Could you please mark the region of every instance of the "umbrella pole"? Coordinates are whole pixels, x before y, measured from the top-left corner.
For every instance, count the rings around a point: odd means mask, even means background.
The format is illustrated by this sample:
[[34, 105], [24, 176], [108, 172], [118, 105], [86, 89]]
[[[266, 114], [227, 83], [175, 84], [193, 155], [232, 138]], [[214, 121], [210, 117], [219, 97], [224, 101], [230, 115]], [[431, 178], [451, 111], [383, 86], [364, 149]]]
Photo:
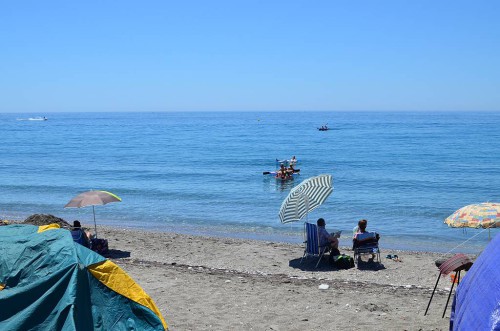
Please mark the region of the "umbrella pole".
[[93, 206], [93, 216], [95, 228], [95, 238], [97, 238], [97, 229], [96, 225], [95, 212], [95, 208], [93, 204], [92, 208]]

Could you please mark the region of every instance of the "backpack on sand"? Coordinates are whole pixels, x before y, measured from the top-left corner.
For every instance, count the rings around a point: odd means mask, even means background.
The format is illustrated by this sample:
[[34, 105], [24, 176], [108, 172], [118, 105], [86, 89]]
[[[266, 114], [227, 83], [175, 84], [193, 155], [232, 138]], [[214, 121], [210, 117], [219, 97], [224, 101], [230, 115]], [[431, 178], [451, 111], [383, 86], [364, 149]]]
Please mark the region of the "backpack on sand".
[[350, 256], [343, 254], [336, 256], [333, 257], [333, 265], [338, 269], [349, 269], [354, 267], [354, 259]]

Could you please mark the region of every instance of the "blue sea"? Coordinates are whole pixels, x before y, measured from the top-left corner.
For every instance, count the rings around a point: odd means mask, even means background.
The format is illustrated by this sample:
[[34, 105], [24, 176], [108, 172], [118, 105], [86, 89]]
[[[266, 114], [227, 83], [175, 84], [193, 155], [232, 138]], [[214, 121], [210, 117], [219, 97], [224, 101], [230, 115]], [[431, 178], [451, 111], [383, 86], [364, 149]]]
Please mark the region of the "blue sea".
[[[353, 228], [362, 217], [368, 220], [368, 228], [381, 233], [381, 247], [400, 249], [445, 252], [480, 252], [488, 242], [488, 230], [448, 228], [442, 221], [456, 210], [468, 204], [500, 200], [500, 113], [478, 112], [231, 112], [90, 113], [0, 114], [0, 218], [22, 220], [34, 213], [52, 214], [71, 222], [77, 218], [86, 226], [93, 226], [92, 208], [63, 208], [71, 198], [84, 191], [95, 189], [111, 191], [122, 198], [122, 202], [95, 207], [97, 224], [153, 230], [298, 243], [302, 242], [303, 223], [281, 224], [278, 217], [280, 205], [292, 188], [306, 178], [321, 174], [332, 174], [335, 190], [324, 204], [309, 214], [308, 220], [314, 222], [319, 217], [325, 218], [329, 230], [344, 230], [340, 245], [349, 245]], [[300, 173], [293, 181], [282, 182], [262, 172], [276, 170], [276, 159], [285, 159], [297, 156]], [[46, 115], [47, 121], [31, 121], [27, 118]], [[319, 132], [318, 127], [327, 123], [331, 130]]]

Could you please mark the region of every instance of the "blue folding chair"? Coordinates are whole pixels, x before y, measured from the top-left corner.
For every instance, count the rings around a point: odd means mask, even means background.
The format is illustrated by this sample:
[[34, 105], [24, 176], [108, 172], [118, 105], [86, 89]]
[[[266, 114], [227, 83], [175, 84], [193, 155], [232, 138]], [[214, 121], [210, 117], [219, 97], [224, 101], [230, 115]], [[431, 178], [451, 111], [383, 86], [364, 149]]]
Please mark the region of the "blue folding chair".
[[329, 245], [324, 246], [320, 246], [317, 225], [305, 222], [304, 225], [304, 239], [305, 247], [304, 254], [301, 260], [301, 264], [305, 256], [309, 257], [307, 256], [319, 257], [318, 261], [315, 267], [317, 268], [321, 260], [324, 255], [324, 253], [329, 251]]

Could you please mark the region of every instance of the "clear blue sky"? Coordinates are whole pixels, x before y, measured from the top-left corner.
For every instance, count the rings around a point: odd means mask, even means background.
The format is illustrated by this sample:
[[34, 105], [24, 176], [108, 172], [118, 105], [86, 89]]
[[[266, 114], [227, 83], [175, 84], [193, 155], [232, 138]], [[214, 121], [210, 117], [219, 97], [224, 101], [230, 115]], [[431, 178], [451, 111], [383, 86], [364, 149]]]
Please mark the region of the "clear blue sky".
[[80, 1], [3, 1], [0, 5], [0, 112], [30, 112], [41, 113], [61, 111], [174, 111], [197, 110], [500, 110], [500, 1], [448, 1], [444, 0], [344, 1], [327, 0], [309, 1]]

